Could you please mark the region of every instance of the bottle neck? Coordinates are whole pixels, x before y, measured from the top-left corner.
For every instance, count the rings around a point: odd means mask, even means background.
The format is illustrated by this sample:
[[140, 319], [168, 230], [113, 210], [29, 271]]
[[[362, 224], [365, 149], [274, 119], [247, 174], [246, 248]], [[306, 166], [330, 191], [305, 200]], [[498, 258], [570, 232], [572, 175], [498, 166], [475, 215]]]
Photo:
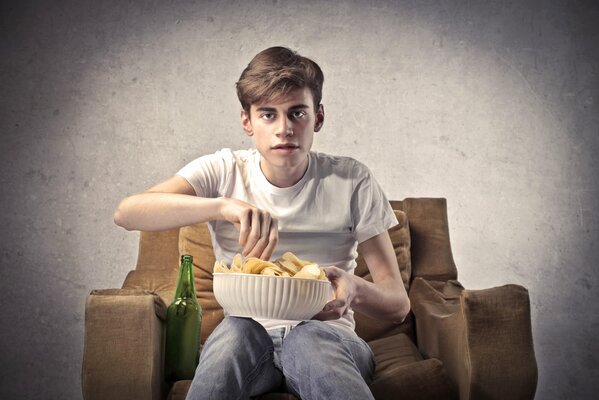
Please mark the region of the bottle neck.
[[192, 259], [182, 258], [181, 266], [180, 268], [178, 282], [175, 294], [175, 298], [195, 299], [196, 296], [193, 273], [193, 268]]

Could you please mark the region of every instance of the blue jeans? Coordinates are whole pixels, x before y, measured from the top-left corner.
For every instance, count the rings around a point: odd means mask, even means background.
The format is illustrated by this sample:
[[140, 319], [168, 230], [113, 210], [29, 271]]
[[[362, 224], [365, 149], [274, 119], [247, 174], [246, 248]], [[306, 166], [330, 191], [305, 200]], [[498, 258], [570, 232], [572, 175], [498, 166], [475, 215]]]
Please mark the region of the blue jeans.
[[313, 320], [303, 322], [292, 329], [279, 329], [267, 332], [262, 325], [249, 318], [226, 317], [213, 332], [207, 340], [201, 354], [199, 364], [187, 396], [187, 400], [216, 399], [220, 400], [235, 399], [245, 399], [271, 392], [290, 392], [302, 400], [319, 399], [333, 400], [338, 399], [374, 399], [367, 385], [371, 380], [374, 372], [374, 357], [368, 345], [353, 332], [348, 329]]

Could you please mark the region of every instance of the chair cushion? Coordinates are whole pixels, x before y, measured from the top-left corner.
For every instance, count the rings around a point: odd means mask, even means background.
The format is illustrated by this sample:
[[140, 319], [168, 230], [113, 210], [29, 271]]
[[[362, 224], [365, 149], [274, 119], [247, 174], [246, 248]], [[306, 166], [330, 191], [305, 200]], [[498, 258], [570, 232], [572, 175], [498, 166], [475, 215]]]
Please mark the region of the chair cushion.
[[368, 342], [374, 354], [376, 363], [375, 377], [370, 385], [370, 389], [377, 400], [384, 399], [417, 399], [421, 400], [432, 399], [454, 399], [456, 396], [441, 362], [436, 359], [424, 359], [412, 341], [403, 333]]
[[390, 369], [409, 364], [422, 360], [423, 358], [417, 348], [406, 334], [398, 334], [371, 341], [368, 344], [374, 353], [376, 365], [375, 381], [379, 374], [384, 374]]
[[393, 400], [397, 399], [408, 400], [458, 400], [457, 391], [452, 385], [448, 378], [446, 371], [441, 362], [437, 359], [427, 359], [404, 365], [399, 365], [384, 372], [376, 375], [375, 379], [369, 386], [376, 400]]
[[189, 390], [192, 380], [182, 380], [174, 383], [170, 389], [169, 394], [168, 392], [167, 400], [185, 400], [187, 393]]

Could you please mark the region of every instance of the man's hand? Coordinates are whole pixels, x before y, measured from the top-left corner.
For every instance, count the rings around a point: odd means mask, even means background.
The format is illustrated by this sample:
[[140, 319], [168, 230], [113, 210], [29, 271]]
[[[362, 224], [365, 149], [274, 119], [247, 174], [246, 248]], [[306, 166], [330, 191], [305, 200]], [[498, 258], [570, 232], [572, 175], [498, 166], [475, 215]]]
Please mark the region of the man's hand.
[[322, 311], [315, 315], [312, 319], [323, 320], [333, 320], [341, 318], [351, 306], [353, 300], [355, 296], [356, 292], [355, 276], [348, 273], [339, 268], [332, 266], [323, 268], [326, 274], [333, 287], [335, 294], [335, 298], [327, 303], [324, 307]]
[[335, 267], [326, 267], [325, 271], [335, 290], [335, 299], [326, 304], [323, 310], [312, 318], [323, 320], [337, 319], [344, 315], [350, 307], [372, 318], [393, 321], [401, 324], [410, 310], [410, 302], [400, 274], [395, 253], [387, 231], [378, 235], [359, 244], [358, 249], [359, 254], [364, 258], [371, 274], [373, 283]]
[[221, 207], [221, 211], [222, 218], [234, 224], [239, 231], [239, 243], [243, 248], [242, 255], [246, 257], [256, 257], [265, 260], [269, 260], [278, 242], [278, 221], [267, 212], [259, 209], [248, 203], [239, 200], [228, 198], [223, 198], [225, 204]]

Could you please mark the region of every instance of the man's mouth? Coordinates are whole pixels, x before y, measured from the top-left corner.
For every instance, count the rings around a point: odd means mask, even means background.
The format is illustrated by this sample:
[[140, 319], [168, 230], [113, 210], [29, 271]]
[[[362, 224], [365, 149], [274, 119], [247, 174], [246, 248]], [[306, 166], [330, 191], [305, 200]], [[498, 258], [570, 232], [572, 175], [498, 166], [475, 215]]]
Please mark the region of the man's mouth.
[[272, 147], [273, 149], [278, 150], [278, 149], [283, 150], [288, 150], [295, 149], [299, 148], [299, 146], [294, 144], [284, 143], [286, 144], [278, 144]]

